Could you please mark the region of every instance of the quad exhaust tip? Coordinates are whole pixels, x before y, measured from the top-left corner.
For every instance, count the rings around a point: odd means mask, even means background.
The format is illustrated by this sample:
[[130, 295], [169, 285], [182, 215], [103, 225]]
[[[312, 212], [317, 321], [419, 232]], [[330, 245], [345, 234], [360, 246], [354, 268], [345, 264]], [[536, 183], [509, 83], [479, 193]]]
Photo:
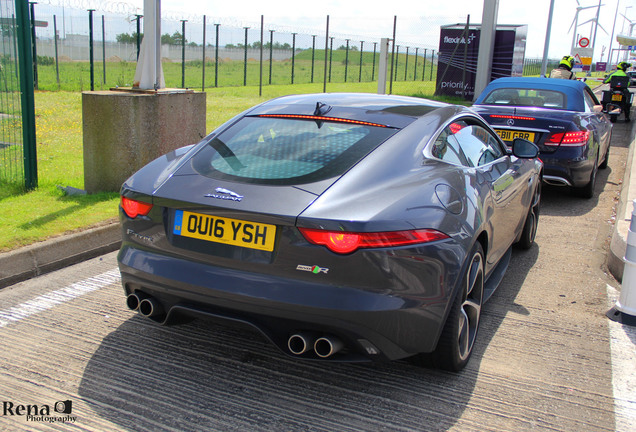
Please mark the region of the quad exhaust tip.
[[148, 297], [147, 295], [141, 292], [137, 291], [128, 295], [126, 298], [126, 304], [129, 309], [133, 311], [137, 311], [139, 308], [139, 306], [142, 301], [143, 300]]
[[300, 332], [292, 335], [288, 340], [288, 347], [290, 352], [295, 355], [301, 355], [313, 350], [316, 355], [321, 358], [327, 358], [335, 354], [343, 348], [344, 344], [338, 338], [331, 336], [326, 336], [318, 337], [314, 334], [309, 332]]
[[344, 345], [341, 340], [331, 336], [324, 336], [317, 339], [314, 344], [314, 350], [317, 355], [322, 358], [327, 358], [335, 354], [342, 349]]
[[315, 341], [316, 337], [310, 333], [302, 332], [293, 335], [289, 338], [288, 343], [288, 347], [291, 353], [297, 355], [301, 355], [312, 349]]
[[126, 298], [126, 305], [130, 310], [137, 311], [144, 316], [151, 318], [160, 316], [164, 314], [164, 309], [160, 302], [144, 293], [139, 291], [129, 294]]

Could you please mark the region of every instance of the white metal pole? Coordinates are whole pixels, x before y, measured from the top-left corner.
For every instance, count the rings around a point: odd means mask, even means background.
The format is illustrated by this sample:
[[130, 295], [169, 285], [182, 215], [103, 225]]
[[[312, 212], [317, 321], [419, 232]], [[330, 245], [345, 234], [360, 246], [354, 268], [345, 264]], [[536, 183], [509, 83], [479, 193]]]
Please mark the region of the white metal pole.
[[380, 44], [380, 56], [379, 60], [378, 81], [378, 94], [386, 94], [387, 68], [388, 70], [388, 56], [389, 38], [382, 38]]
[[477, 68], [475, 80], [474, 99], [478, 97], [488, 84], [491, 76], [497, 22], [498, 8], [499, 0], [484, 0], [480, 37]]
[[547, 65], [549, 45], [550, 39], [552, 20], [553, 16], [554, 4], [554, 0], [550, 0], [550, 5], [547, 25], [543, 56], [541, 70], [541, 76], [544, 77], [546, 76]]

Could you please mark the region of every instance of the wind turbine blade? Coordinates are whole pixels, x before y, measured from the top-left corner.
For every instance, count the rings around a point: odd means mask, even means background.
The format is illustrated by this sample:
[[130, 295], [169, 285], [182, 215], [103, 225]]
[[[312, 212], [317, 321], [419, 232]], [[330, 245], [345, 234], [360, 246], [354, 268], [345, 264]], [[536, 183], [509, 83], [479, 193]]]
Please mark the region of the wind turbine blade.
[[574, 25], [577, 20], [576, 14], [575, 17], [572, 22], [570, 27], [567, 33], [569, 33], [572, 29]]

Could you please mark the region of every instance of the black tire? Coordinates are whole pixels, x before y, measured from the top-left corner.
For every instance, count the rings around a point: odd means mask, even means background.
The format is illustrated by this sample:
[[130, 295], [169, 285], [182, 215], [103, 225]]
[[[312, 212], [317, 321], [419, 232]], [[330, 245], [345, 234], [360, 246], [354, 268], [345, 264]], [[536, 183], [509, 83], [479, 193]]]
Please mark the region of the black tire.
[[608, 165], [609, 156], [610, 150], [610, 146], [608, 143], [608, 147], [606, 150], [603, 162], [597, 167], [600, 169], [606, 169]]
[[468, 264], [462, 280], [462, 284], [454, 300], [436, 349], [431, 355], [431, 359], [434, 365], [441, 369], [458, 372], [466, 366], [471, 356], [478, 331], [484, 294], [484, 254], [481, 244], [477, 242], [468, 256]]
[[540, 181], [533, 196], [532, 203], [527, 214], [522, 233], [517, 245], [520, 249], [527, 250], [531, 248], [534, 243], [539, 220], [539, 215], [541, 195], [541, 184]]
[[609, 116], [610, 118], [610, 122], [612, 123], [616, 123], [618, 118], [618, 115], [611, 115]]
[[575, 194], [581, 198], [590, 199], [594, 196], [594, 191], [595, 187], [598, 168], [598, 158], [594, 164], [590, 179], [590, 180], [585, 186], [579, 187], [574, 189]]

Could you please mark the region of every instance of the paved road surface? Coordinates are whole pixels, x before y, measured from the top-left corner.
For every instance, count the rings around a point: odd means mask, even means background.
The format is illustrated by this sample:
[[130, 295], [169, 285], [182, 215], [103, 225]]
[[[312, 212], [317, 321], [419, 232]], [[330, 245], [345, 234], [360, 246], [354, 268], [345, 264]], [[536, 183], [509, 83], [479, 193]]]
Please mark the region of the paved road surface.
[[[178, 431], [197, 430], [249, 431], [457, 430], [462, 431], [636, 431], [636, 399], [613, 392], [624, 383], [611, 351], [620, 333], [635, 345], [636, 335], [606, 319], [605, 314], [619, 285], [603, 269], [628, 148], [615, 132], [609, 168], [600, 172], [596, 195], [592, 200], [578, 199], [557, 188], [544, 188], [537, 243], [530, 251], [515, 251], [503, 284], [485, 308], [476, 351], [466, 370], [458, 374], [418, 368], [404, 362], [377, 364], [341, 364], [297, 361], [280, 353], [255, 331], [202, 320], [175, 327], [161, 327], [126, 309], [116, 269], [116, 253], [110, 254], [0, 290], [0, 389], [4, 412], [0, 413], [0, 430]], [[54, 411], [57, 401], [71, 401], [70, 415]], [[634, 376], [636, 358], [627, 359], [626, 374]], [[32, 419], [24, 415], [29, 408], [45, 415]], [[67, 423], [50, 423], [51, 417]]]

